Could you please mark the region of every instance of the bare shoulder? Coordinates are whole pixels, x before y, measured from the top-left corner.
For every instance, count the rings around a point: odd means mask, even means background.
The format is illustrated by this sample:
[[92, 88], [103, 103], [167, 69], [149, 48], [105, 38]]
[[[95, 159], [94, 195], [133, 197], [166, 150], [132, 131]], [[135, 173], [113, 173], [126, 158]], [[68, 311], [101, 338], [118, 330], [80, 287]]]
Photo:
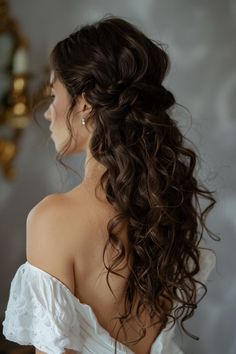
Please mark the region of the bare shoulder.
[[[53, 239], [59, 244], [63, 244], [63, 239], [68, 243], [70, 237], [72, 237], [74, 231], [76, 231], [76, 225], [82, 225], [84, 220], [83, 209], [84, 202], [79, 194], [76, 203], [69, 193], [62, 193], [60, 194], [51, 194], [42, 199], [41, 201], [32, 208], [27, 217], [26, 224], [26, 231], [33, 231], [34, 238], [39, 237], [41, 238], [48, 237], [45, 241], [49, 241]], [[51, 236], [45, 236], [43, 235], [50, 235]]]
[[37, 204], [32, 208], [27, 217], [27, 224], [31, 225], [32, 221], [35, 224], [40, 224], [40, 227], [46, 226], [47, 227], [50, 225], [56, 228], [61, 228], [69, 232], [68, 225], [71, 225], [71, 222], [74, 221], [76, 215], [78, 220], [80, 219], [81, 211], [83, 210], [82, 206], [83, 202], [80, 197], [77, 199], [77, 203], [75, 205], [75, 200], [71, 197], [69, 193], [62, 193], [58, 194], [51, 194], [45, 197]]
[[66, 204], [68, 204], [69, 200], [69, 199], [65, 193], [58, 194], [54, 193], [56, 194], [50, 194], [45, 197], [38, 203], [33, 207], [28, 215], [28, 219], [36, 217], [34, 216], [36, 215], [47, 216], [49, 217], [59, 213], [62, 212], [62, 213], [66, 211]]
[[73, 272], [74, 252], [74, 241], [70, 234], [70, 225], [72, 221], [70, 210], [70, 201], [65, 194], [52, 194], [47, 196], [31, 209], [27, 217], [26, 224], [26, 257], [29, 262], [39, 268], [51, 274], [60, 280], [74, 293], [74, 276]]

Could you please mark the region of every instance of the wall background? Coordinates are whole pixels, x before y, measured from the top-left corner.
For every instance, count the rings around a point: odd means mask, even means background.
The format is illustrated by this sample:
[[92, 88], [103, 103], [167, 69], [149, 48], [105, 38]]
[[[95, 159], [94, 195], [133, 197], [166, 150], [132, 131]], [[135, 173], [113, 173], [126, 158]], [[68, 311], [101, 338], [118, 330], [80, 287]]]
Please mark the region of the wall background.
[[[94, 21], [108, 13], [130, 19], [151, 37], [167, 44], [172, 66], [169, 74], [164, 83], [174, 94], [177, 101], [189, 109], [192, 116], [192, 126], [186, 112], [182, 111], [179, 118], [186, 134], [198, 148], [203, 160], [200, 175], [211, 189], [217, 189], [217, 204], [208, 221], [209, 227], [221, 236], [221, 242], [215, 242], [206, 237], [208, 246], [214, 248], [218, 257], [217, 267], [212, 273], [207, 283], [208, 291], [207, 296], [202, 301], [195, 317], [187, 322], [187, 329], [201, 338], [198, 342], [184, 335], [178, 338], [186, 354], [234, 354], [236, 350], [235, 321], [236, 315], [236, 283], [235, 278], [236, 220], [235, 216], [236, 204], [235, 192], [236, 169], [235, 139], [236, 131], [235, 103], [236, 81], [235, 59], [236, 49], [233, 45], [236, 23], [236, 2], [232, 0], [219, 1], [165, 0], [128, 1], [88, 0], [86, 2], [79, 0], [60, 1], [10, 0], [11, 13], [19, 22], [23, 32], [29, 39], [31, 44], [30, 59], [30, 67], [34, 76], [30, 85], [32, 90], [36, 87], [46, 63], [49, 51], [56, 42], [66, 36], [79, 24]], [[8, 183], [0, 175], [0, 208], [1, 242], [0, 255], [2, 262], [0, 269], [1, 292], [0, 307], [0, 315], [3, 320], [11, 280], [18, 266], [25, 261], [25, 223], [28, 212], [46, 195], [59, 191], [62, 185], [61, 178], [65, 183], [63, 189], [67, 190], [81, 181], [72, 172], [67, 176], [55, 161], [55, 151], [52, 141], [46, 144], [48, 123], [39, 115], [42, 131], [33, 123], [27, 129], [21, 143], [21, 153], [16, 162], [18, 177], [14, 183]], [[65, 161], [77, 169], [83, 178], [83, 163], [85, 156], [79, 155]]]

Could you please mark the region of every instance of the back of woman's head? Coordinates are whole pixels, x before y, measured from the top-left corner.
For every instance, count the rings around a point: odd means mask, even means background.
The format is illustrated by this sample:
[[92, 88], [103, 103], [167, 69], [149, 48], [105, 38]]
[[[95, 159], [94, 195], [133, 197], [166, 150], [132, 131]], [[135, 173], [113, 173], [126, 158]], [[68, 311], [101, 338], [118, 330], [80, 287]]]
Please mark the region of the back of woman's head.
[[[186, 312], [181, 322], [192, 316], [197, 303], [197, 280], [193, 278], [200, 271], [200, 259], [199, 244], [205, 227], [209, 234], [214, 234], [205, 226], [205, 217], [216, 202], [210, 191], [200, 183], [194, 175], [197, 156], [193, 150], [185, 145], [187, 140], [181, 132], [175, 119], [171, 117], [170, 109], [176, 104], [173, 94], [162, 85], [170, 66], [169, 57], [160, 44], [150, 39], [133, 25], [125, 20], [114, 16], [110, 16], [90, 25], [82, 26], [66, 38], [56, 44], [50, 56], [50, 62], [56, 76], [64, 85], [70, 94], [72, 111], [79, 96], [84, 92], [87, 100], [93, 108], [88, 120], [93, 122], [94, 128], [89, 147], [94, 158], [107, 168], [100, 181], [108, 200], [120, 213], [108, 223], [109, 238], [104, 249], [111, 243], [119, 251], [116, 260], [107, 266], [108, 273], [114, 273], [126, 256], [131, 257], [132, 261], [125, 296], [126, 311], [120, 318], [122, 325], [131, 318], [131, 311], [134, 299], [137, 294], [140, 298], [136, 315], [139, 316], [144, 308], [148, 310], [155, 324], [160, 318], [164, 328], [168, 317], [172, 317], [174, 321]], [[125, 248], [115, 229], [120, 222], [127, 222], [127, 233], [129, 245], [128, 255], [125, 254]], [[181, 305], [173, 312], [162, 307], [162, 301], [165, 296], [171, 301], [173, 311], [173, 304]], [[200, 207], [199, 197], [209, 200], [209, 205], [202, 211]]]

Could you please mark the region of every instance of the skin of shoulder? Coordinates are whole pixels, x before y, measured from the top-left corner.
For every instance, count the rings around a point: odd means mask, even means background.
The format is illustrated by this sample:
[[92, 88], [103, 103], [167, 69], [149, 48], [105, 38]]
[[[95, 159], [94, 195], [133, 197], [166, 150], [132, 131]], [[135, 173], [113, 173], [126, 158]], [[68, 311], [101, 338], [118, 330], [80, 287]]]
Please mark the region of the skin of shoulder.
[[73, 241], [69, 234], [70, 216], [69, 207], [69, 202], [63, 194], [52, 194], [47, 196], [31, 209], [27, 217], [26, 224], [26, 257], [29, 262], [39, 268], [51, 274], [63, 282], [71, 291], [74, 295], [73, 251]]
[[[70, 237], [69, 228], [71, 220], [70, 217], [70, 199], [67, 198], [66, 194], [52, 194], [47, 196], [34, 207], [32, 208], [27, 217], [26, 226], [26, 258], [30, 263], [54, 276], [67, 286], [74, 295], [74, 288], [75, 288], [73, 267], [74, 263], [73, 254], [73, 238]], [[72, 354], [76, 353], [74, 350], [66, 349], [64, 353], [67, 354]], [[34, 353], [39, 354], [45, 354], [45, 353], [36, 348]]]
[[[74, 254], [75, 246], [80, 248], [81, 254], [86, 254], [89, 244], [83, 236], [83, 231], [81, 227], [81, 237], [74, 237], [71, 233], [71, 224], [79, 218], [84, 219], [88, 208], [84, 212], [85, 196], [78, 188], [75, 198], [74, 193], [54, 194], [48, 195], [32, 208], [27, 217], [26, 226], [26, 258], [30, 263], [52, 275], [58, 279], [68, 287], [73, 294], [75, 294], [74, 269]], [[64, 354], [75, 354], [76, 352], [70, 349], [65, 349]], [[35, 349], [35, 354], [47, 354], [36, 348]]]

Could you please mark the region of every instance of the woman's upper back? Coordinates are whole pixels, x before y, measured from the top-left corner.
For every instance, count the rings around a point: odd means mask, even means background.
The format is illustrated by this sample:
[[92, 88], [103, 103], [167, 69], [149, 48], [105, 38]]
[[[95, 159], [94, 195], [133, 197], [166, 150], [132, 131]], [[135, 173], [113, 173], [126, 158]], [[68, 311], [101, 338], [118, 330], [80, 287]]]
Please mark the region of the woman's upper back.
[[[122, 270], [125, 279], [111, 275], [110, 283], [116, 296], [116, 302], [108, 287], [105, 276], [105, 271], [102, 259], [102, 254], [106, 239], [106, 223], [115, 212], [111, 207], [89, 197], [81, 188], [77, 188], [68, 193], [50, 196], [39, 203], [30, 213], [27, 219], [27, 262], [18, 269], [11, 283], [10, 296], [3, 325], [5, 337], [20, 344], [31, 344], [40, 350], [52, 354], [64, 353], [64, 348], [70, 348], [82, 354], [102, 352], [114, 353], [114, 339], [120, 323], [113, 329], [115, 322], [111, 322], [113, 317], [123, 312], [123, 294], [129, 273], [129, 269], [126, 264]], [[169, 354], [183, 354], [172, 339], [175, 326], [171, 329], [168, 325], [159, 335], [160, 327], [148, 329], [146, 337], [134, 346], [129, 345], [125, 341], [124, 331], [120, 332], [118, 336], [118, 354], [129, 353], [128, 346], [132, 353]], [[211, 255], [203, 252], [201, 257], [202, 269], [197, 279], [205, 282], [214, 265], [214, 260]], [[133, 318], [125, 328], [127, 332], [127, 340], [136, 340], [140, 333], [136, 322]], [[142, 322], [149, 324], [148, 318], [143, 312]], [[120, 234], [126, 245], [125, 232]], [[134, 299], [134, 308], [138, 299]], [[72, 351], [65, 350], [68, 354]]]
[[[113, 207], [106, 202], [97, 200], [82, 185], [65, 194], [71, 206], [70, 214], [75, 216], [70, 220], [75, 220], [70, 224], [71, 236], [74, 241], [74, 269], [75, 295], [81, 302], [89, 304], [93, 309], [100, 324], [104, 328], [115, 338], [120, 325], [118, 321], [111, 318], [124, 313], [124, 293], [126, 282], [130, 272], [128, 266], [126, 258], [119, 266], [119, 270], [114, 270], [124, 277], [109, 274], [109, 281], [113, 291], [116, 295], [117, 301], [116, 301], [107, 284], [106, 279], [106, 270], [103, 263], [102, 257], [103, 251], [108, 235], [106, 228], [108, 221], [117, 214]], [[160, 332], [160, 324], [147, 329], [145, 338], [132, 347], [125, 343], [125, 333], [121, 330], [118, 336], [118, 341], [126, 345], [137, 354], [142, 354], [149, 353], [152, 344]], [[140, 336], [137, 332], [141, 329], [134, 318], [125, 327], [128, 340], [136, 340]], [[128, 249], [127, 234], [124, 226], [119, 235], [124, 243], [126, 249]], [[109, 244], [107, 250], [106, 265], [112, 257], [112, 252]], [[147, 324], [151, 324], [148, 320], [147, 313], [143, 312], [142, 318]], [[135, 305], [132, 312], [134, 313]]]

